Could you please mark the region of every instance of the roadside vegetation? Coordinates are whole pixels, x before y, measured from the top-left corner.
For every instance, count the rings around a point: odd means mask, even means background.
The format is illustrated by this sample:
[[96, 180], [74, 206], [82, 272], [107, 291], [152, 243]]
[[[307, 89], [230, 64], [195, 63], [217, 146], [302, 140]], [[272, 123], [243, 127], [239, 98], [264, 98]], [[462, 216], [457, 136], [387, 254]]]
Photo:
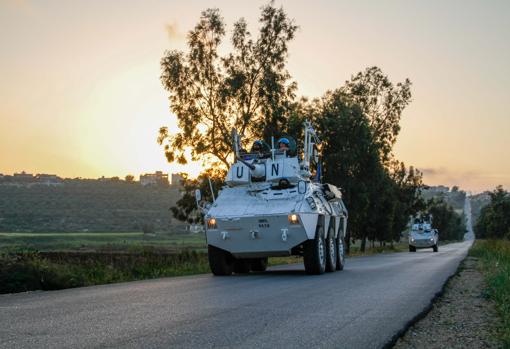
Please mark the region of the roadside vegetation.
[[186, 250], [175, 254], [159, 253], [150, 249], [145, 249], [138, 253], [74, 253], [70, 252], [52, 253], [42, 253], [34, 251], [26, 251], [15, 253], [0, 253], [0, 293], [8, 293], [35, 290], [51, 290], [137, 280], [171, 276], [175, 276], [205, 273], [209, 271], [206, 253]]
[[177, 234], [168, 233], [146, 234], [135, 232], [120, 233], [116, 232], [78, 233], [65, 232], [67, 233], [0, 233], [0, 293], [7, 293], [34, 290], [50, 290], [153, 278], [196, 274], [209, 272], [204, 234]]
[[477, 237], [485, 240], [477, 240], [469, 253], [473, 256], [479, 258], [480, 263], [480, 267], [486, 278], [487, 284], [487, 296], [495, 301], [499, 313], [501, 317], [501, 335], [505, 348], [510, 348], [510, 194], [504, 190], [502, 186], [498, 186], [495, 190], [489, 193], [490, 201], [481, 209], [475, 227], [475, 233]]
[[489, 203], [481, 209], [478, 219], [475, 225], [475, 231], [478, 238], [495, 239], [503, 239], [510, 240], [510, 196], [508, 192], [504, 190], [502, 186], [498, 186], [493, 192], [489, 193], [490, 199], [490, 203]]
[[501, 335], [505, 348], [510, 348], [510, 241], [506, 240], [477, 240], [470, 251], [470, 255], [479, 259], [480, 263], [480, 267], [486, 279], [487, 285], [487, 296], [491, 299], [495, 301], [499, 314], [502, 320], [500, 324]]

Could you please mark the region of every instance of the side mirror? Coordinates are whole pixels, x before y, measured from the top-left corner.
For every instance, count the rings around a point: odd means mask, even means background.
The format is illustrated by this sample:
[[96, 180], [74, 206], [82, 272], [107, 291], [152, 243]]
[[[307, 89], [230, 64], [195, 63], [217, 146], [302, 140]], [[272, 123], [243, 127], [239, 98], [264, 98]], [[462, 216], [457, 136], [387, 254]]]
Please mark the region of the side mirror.
[[196, 189], [195, 192], [195, 196], [197, 207], [200, 207], [199, 204], [202, 198], [202, 197], [200, 189]]

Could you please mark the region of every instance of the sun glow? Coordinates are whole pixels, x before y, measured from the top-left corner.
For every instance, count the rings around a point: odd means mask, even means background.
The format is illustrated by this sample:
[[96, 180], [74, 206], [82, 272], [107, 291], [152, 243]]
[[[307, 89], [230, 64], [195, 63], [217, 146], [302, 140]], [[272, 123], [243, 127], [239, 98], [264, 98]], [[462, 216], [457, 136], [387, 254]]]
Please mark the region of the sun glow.
[[[200, 2], [173, 2], [157, 0], [148, 5], [142, 2], [124, 1], [122, 8], [113, 2], [33, 2], [27, 7], [11, 1], [0, 1], [0, 41], [3, 49], [0, 59], [0, 173], [20, 172], [53, 173], [66, 177], [88, 177], [137, 175], [158, 170], [168, 173], [185, 172], [195, 178], [203, 169], [200, 163], [193, 162], [187, 165], [167, 164], [163, 149], [156, 141], [161, 125], [176, 132], [176, 119], [169, 111], [168, 95], [160, 83], [160, 60], [166, 49], [186, 50], [186, 32], [196, 25], [200, 12], [210, 6]], [[476, 191], [494, 188], [496, 184], [510, 185], [510, 162], [501, 160], [501, 151], [509, 148], [508, 133], [510, 126], [506, 96], [509, 89], [508, 2], [474, 3], [459, 9], [455, 3], [432, 3], [398, 2], [380, 6], [375, 2], [350, 3], [325, 1], [316, 3], [288, 1], [281, 4], [301, 28], [290, 45], [289, 71], [299, 86], [298, 96], [319, 97], [327, 90], [337, 88], [352, 75], [369, 66], [378, 65], [395, 82], [410, 77], [413, 84], [413, 102], [404, 112], [395, 153], [399, 159], [424, 171], [426, 182], [458, 185]], [[226, 51], [234, 21], [245, 16], [251, 31], [256, 34], [259, 8], [267, 2], [238, 3], [230, 0], [217, 0], [213, 6], [220, 8], [227, 24]], [[413, 20], [418, 11], [420, 20]]]

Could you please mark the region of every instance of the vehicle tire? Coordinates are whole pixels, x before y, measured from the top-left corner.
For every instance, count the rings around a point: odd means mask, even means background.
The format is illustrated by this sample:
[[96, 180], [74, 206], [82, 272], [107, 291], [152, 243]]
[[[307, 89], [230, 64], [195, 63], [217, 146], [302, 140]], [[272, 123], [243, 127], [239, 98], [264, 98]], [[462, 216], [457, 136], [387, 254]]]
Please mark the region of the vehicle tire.
[[416, 247], [414, 246], [409, 245], [409, 252], [416, 252]]
[[318, 226], [316, 230], [315, 237], [314, 239], [306, 241], [304, 244], [304, 254], [303, 252], [305, 270], [307, 274], [314, 274], [316, 275], [325, 273], [326, 261], [326, 248], [325, 244], [323, 228], [322, 226]]
[[438, 252], [438, 247], [437, 242], [433, 247], [433, 252]]
[[235, 260], [233, 264], [233, 271], [238, 274], [245, 274], [250, 272], [250, 262], [247, 260], [237, 259], [239, 260]]
[[343, 238], [342, 238], [339, 233], [339, 237], [336, 240], [337, 251], [336, 270], [343, 270], [345, 265], [345, 255], [344, 242]]
[[233, 264], [234, 260], [231, 254], [223, 250], [208, 244], [208, 257], [210, 268], [212, 272], [215, 276], [227, 276], [232, 274], [233, 270]]
[[336, 269], [337, 255], [337, 251], [336, 240], [334, 236], [334, 229], [332, 225], [330, 223], [330, 227], [327, 239], [325, 240], [326, 246], [326, 269], [325, 267], [326, 272], [334, 272]]
[[251, 270], [259, 272], [265, 271], [267, 268], [268, 262], [268, 258], [267, 257], [263, 258], [259, 258], [251, 262]]

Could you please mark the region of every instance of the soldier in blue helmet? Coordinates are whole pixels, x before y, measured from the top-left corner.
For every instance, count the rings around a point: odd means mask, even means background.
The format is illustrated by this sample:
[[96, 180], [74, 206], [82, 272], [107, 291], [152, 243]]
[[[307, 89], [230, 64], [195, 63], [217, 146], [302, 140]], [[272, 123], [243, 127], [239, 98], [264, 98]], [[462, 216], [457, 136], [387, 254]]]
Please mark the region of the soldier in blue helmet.
[[288, 139], [284, 137], [280, 138], [277, 143], [279, 144], [278, 145], [279, 150], [284, 151], [289, 151], [289, 145], [290, 143]]

